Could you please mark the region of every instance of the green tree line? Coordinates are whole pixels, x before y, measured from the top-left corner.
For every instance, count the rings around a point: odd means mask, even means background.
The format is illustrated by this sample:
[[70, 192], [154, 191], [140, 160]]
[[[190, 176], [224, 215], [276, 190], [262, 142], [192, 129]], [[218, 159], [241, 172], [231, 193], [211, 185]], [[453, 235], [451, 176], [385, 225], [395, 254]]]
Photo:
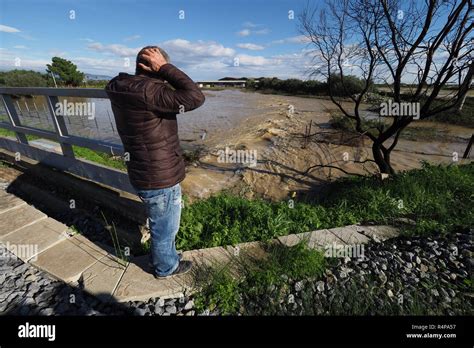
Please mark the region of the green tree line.
[[340, 77], [334, 76], [328, 81], [323, 82], [315, 80], [311, 80], [287, 79], [283, 80], [275, 77], [271, 78], [247, 79], [246, 89], [254, 90], [285, 93], [288, 94], [317, 95], [325, 96], [329, 94], [329, 88], [333, 89], [333, 94], [339, 96], [344, 97], [359, 93], [363, 90], [364, 82], [359, 78], [355, 76], [344, 76], [344, 85], [342, 85]]

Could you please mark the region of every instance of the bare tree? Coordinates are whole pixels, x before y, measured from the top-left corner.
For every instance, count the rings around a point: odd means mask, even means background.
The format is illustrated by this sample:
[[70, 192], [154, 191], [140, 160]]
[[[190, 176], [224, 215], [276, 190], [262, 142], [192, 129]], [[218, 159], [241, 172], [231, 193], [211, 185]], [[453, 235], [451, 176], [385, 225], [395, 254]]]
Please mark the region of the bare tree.
[[[309, 40], [310, 44], [314, 49], [314, 65], [311, 70], [312, 74], [325, 77], [329, 81], [336, 76], [345, 90], [349, 68], [363, 79], [364, 85], [361, 93], [354, 95], [347, 94], [345, 98], [336, 97], [333, 89], [329, 83], [330, 98], [344, 116], [354, 121], [356, 131], [371, 139], [372, 145], [372, 155], [381, 173], [395, 173], [390, 160], [391, 152], [396, 146], [401, 133], [415, 118], [425, 119], [461, 106], [471, 82], [462, 83], [471, 75], [472, 82], [472, 58], [474, 43], [472, 35], [474, 24], [472, 15], [474, 7], [473, 0], [329, 0], [323, 8], [312, 8], [308, 5], [299, 18], [300, 30]], [[382, 123], [374, 129], [368, 129], [363, 119], [363, 111], [360, 106], [366, 98], [374, 81], [389, 87], [393, 104], [414, 103], [419, 106], [419, 115], [394, 115], [389, 124]], [[458, 81], [459, 87], [442, 96], [440, 92], [446, 85]], [[343, 100], [351, 101], [351, 107], [344, 106]], [[409, 87], [401, 89], [405, 85]]]

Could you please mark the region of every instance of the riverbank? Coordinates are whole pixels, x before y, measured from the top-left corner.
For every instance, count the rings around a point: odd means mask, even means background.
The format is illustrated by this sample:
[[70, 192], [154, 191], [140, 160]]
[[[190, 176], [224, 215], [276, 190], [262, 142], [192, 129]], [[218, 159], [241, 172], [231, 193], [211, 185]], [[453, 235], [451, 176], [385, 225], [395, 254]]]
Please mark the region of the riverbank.
[[[201, 143], [202, 148], [194, 157], [195, 159], [187, 169], [187, 177], [183, 183], [184, 192], [190, 197], [190, 201], [205, 198], [220, 191], [227, 190], [247, 198], [259, 197], [275, 201], [289, 198], [295, 194], [316, 194], [322, 186], [348, 174], [363, 175], [377, 174], [378, 170], [372, 161], [371, 146], [369, 141], [345, 129], [336, 129], [330, 124], [336, 107], [328, 100], [316, 98], [307, 98], [273, 95], [262, 95], [259, 106], [263, 110], [261, 114], [249, 117], [234, 128], [221, 130], [217, 133], [210, 134], [209, 139]], [[473, 132], [473, 128], [430, 121], [415, 121], [406, 129], [392, 155], [392, 162], [396, 171], [401, 171], [420, 168], [423, 161], [435, 164], [466, 163], [470, 160], [462, 160], [462, 156]], [[256, 154], [257, 164], [253, 166], [240, 162], [223, 161], [219, 155], [226, 149]], [[310, 124], [312, 137], [306, 137]]]
[[[0, 298], [0, 312], [4, 315], [76, 315], [99, 316], [108, 315], [169, 316], [220, 315], [224, 314], [241, 315], [472, 315], [472, 281], [469, 277], [469, 269], [473, 266], [471, 257], [473, 250], [472, 237], [468, 231], [460, 231], [455, 234], [425, 238], [411, 237], [396, 238], [385, 242], [369, 244], [364, 248], [364, 259], [350, 258], [325, 259], [315, 251], [312, 258], [312, 263], [308, 264], [308, 253], [291, 251], [287, 254], [286, 265], [304, 261], [306, 276], [294, 278], [288, 269], [286, 274], [281, 273], [276, 277], [263, 277], [265, 270], [269, 271], [269, 264], [260, 264], [260, 270], [247, 269], [247, 274], [254, 276], [237, 283], [222, 275], [213, 280], [204, 291], [193, 296], [184, 296], [170, 299], [152, 298], [146, 301], [136, 301], [124, 303], [104, 302], [78, 289], [53, 279], [47, 274], [19, 260], [1, 245], [2, 263]], [[272, 271], [285, 271], [277, 268]]]

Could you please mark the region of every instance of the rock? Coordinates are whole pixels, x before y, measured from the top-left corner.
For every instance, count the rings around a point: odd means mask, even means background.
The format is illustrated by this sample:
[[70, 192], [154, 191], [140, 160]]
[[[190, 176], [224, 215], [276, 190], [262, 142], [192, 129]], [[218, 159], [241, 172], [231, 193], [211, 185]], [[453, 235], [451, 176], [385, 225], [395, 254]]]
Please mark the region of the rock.
[[146, 313], [147, 312], [146, 309], [142, 308], [136, 308], [134, 312], [134, 315], [140, 316], [144, 316]]
[[391, 292], [393, 291], [389, 289], [388, 291], [387, 289], [387, 294], [389, 298], [393, 298], [394, 296], [393, 292]]
[[387, 280], [387, 277], [383, 271], [381, 273], [380, 271], [379, 277], [383, 285], [387, 282], [388, 278]]
[[300, 292], [303, 288], [303, 284], [304, 285], [302, 281], [299, 281], [295, 283], [295, 290], [296, 292]]
[[162, 315], [164, 312], [164, 308], [159, 306], [155, 306], [154, 313], [157, 315]]
[[325, 283], [322, 281], [318, 281], [316, 284], [317, 289], [319, 292], [323, 292], [325, 289]]
[[420, 264], [420, 271], [424, 273], [427, 273], [429, 269], [426, 265], [422, 264]]
[[189, 300], [191, 301], [188, 301], [184, 307], [184, 310], [189, 310], [193, 308], [194, 306], [194, 300]]
[[46, 308], [42, 309], [39, 313], [39, 315], [49, 316], [53, 314], [53, 308]]
[[439, 293], [437, 289], [431, 289], [431, 293], [436, 297], [440, 296], [439, 295]]
[[171, 306], [167, 306], [165, 310], [167, 311], [165, 312], [171, 314], [175, 314], [177, 313], [177, 309], [175, 305], [169, 305]]

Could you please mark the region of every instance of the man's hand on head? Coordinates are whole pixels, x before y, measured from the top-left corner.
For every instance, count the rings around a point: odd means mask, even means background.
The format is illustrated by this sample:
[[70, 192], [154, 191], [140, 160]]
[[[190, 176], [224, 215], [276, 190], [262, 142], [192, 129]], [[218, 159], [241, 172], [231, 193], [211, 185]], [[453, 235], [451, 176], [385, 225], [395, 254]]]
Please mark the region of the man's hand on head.
[[157, 73], [163, 65], [168, 64], [168, 63], [159, 50], [154, 48], [149, 48], [151, 49], [146, 49], [140, 56], [140, 58], [147, 62], [147, 64], [139, 63], [140, 68], [141, 68], [145, 71], [152, 73]]

